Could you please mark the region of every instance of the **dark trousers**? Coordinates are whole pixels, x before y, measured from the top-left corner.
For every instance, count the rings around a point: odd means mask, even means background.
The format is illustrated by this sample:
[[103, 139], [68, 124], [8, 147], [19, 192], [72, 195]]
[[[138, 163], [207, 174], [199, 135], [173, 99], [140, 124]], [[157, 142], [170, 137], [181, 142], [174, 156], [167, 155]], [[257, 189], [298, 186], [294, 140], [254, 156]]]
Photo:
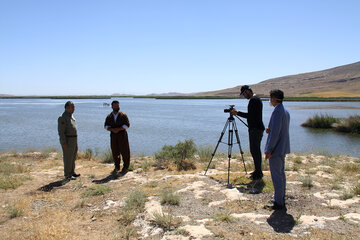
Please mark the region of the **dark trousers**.
[[254, 173], [259, 174], [262, 176], [262, 159], [261, 146], [261, 142], [263, 135], [263, 130], [252, 128], [253, 129], [249, 129], [249, 140], [250, 150], [254, 163], [255, 169]]
[[274, 188], [274, 200], [277, 204], [282, 205], [286, 204], [285, 203], [286, 180], [285, 169], [285, 155], [281, 155], [283, 156], [272, 156], [269, 160], [269, 164], [271, 175], [272, 180]]
[[76, 172], [74, 172], [75, 168], [75, 162], [77, 154], [78, 149], [77, 138], [75, 137], [70, 137], [72, 138], [67, 138], [67, 147], [65, 148], [62, 147], [63, 153], [64, 173], [65, 178], [70, 177]]
[[113, 158], [115, 166], [115, 168], [120, 169], [120, 155], [122, 156], [123, 162], [123, 170], [127, 170], [129, 168], [130, 162], [130, 150], [127, 132], [126, 131], [122, 131], [117, 134], [113, 134], [113, 132], [110, 136], [111, 140], [111, 146]]

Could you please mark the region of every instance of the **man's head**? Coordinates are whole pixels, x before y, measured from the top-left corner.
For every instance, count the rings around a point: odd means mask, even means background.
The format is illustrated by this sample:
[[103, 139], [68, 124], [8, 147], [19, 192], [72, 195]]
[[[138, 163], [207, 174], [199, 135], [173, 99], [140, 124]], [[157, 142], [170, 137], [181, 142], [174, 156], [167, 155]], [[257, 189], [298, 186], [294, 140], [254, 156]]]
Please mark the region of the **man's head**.
[[119, 112], [120, 108], [119, 105], [119, 101], [115, 100], [111, 103], [112, 108], [114, 112], [115, 113]]
[[71, 114], [73, 114], [75, 110], [75, 106], [73, 102], [71, 101], [67, 101], [65, 104], [65, 111]]
[[253, 96], [253, 92], [251, 88], [247, 85], [243, 85], [241, 88], [240, 95], [240, 97], [243, 96], [247, 99], [249, 99]]
[[283, 91], [282, 91], [278, 89], [275, 89], [270, 91], [270, 99], [271, 105], [275, 106], [282, 103], [284, 98], [284, 95]]

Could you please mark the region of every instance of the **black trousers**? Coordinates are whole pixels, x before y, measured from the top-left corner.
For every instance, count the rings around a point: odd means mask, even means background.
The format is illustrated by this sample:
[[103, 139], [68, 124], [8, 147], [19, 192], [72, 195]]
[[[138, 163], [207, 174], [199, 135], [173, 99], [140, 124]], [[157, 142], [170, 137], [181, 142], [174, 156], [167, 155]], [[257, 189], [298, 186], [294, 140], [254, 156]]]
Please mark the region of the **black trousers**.
[[122, 131], [116, 134], [112, 133], [111, 133], [110, 137], [111, 139], [111, 148], [114, 162], [115, 168], [120, 169], [120, 155], [122, 156], [123, 162], [123, 170], [128, 170], [130, 163], [130, 150], [127, 132], [126, 131]]
[[258, 174], [262, 175], [262, 159], [261, 146], [261, 142], [263, 135], [264, 130], [263, 130], [252, 128], [253, 129], [249, 129], [249, 140], [250, 150], [254, 163], [255, 169], [254, 173]]

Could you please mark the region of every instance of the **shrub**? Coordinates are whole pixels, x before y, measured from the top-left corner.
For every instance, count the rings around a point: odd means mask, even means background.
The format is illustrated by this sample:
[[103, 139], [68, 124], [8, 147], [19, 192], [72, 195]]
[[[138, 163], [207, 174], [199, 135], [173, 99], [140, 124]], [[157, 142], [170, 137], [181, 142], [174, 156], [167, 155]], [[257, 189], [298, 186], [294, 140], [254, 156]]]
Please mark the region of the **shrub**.
[[195, 153], [197, 149], [192, 139], [188, 140], [186, 140], [183, 142], [179, 141], [175, 146], [168, 145], [164, 145], [161, 151], [157, 153], [155, 153], [156, 164], [158, 167], [166, 165], [167, 162], [172, 162], [176, 165], [178, 170], [185, 170], [194, 169], [196, 168], [194, 164], [190, 161], [189, 162], [189, 158], [193, 158]]
[[180, 204], [180, 199], [179, 195], [174, 194], [173, 191], [169, 190], [170, 189], [166, 189], [161, 192], [160, 200], [161, 204], [178, 205]]
[[144, 209], [147, 198], [145, 194], [141, 191], [140, 190], [136, 190], [132, 192], [131, 192], [128, 198], [125, 202], [126, 205], [125, 205], [124, 209], [129, 210], [136, 210], [140, 212], [142, 212]]
[[213, 218], [214, 218], [214, 220], [221, 222], [225, 222], [229, 223], [233, 222], [234, 218], [228, 213], [222, 212], [220, 213], [216, 213]]
[[210, 161], [211, 157], [212, 157], [213, 149], [211, 146], [202, 146], [198, 148], [197, 152], [199, 156], [201, 162], [208, 161]]
[[101, 160], [102, 158], [102, 163], [112, 163], [114, 162], [111, 149], [109, 148], [104, 152], [102, 154]]
[[360, 183], [358, 183], [353, 189], [354, 196], [355, 195], [360, 195]]
[[154, 226], [155, 225], [165, 230], [172, 230], [178, 227], [181, 223], [181, 219], [173, 216], [169, 214], [159, 213], [155, 213], [153, 214], [153, 218], [152, 222]]
[[319, 115], [317, 114], [313, 117], [308, 119], [305, 123], [304, 123], [300, 125], [304, 127], [319, 128], [331, 128], [334, 123], [338, 123], [339, 121], [339, 120], [333, 117], [326, 114], [326, 115], [319, 114], [321, 115]]
[[0, 174], [0, 188], [5, 190], [10, 189], [15, 189], [22, 185], [26, 180], [30, 180], [31, 179], [30, 177], [20, 176], [1, 176]]
[[14, 218], [22, 216], [23, 212], [22, 210], [16, 207], [11, 207], [9, 210], [10, 214], [10, 218]]
[[302, 186], [302, 187], [310, 189], [313, 187], [313, 181], [311, 177], [312, 176], [307, 175], [309, 176], [303, 177], [301, 178]]
[[104, 195], [112, 190], [109, 186], [103, 185], [96, 185], [88, 188], [82, 193], [82, 197], [88, 197], [95, 196]]
[[92, 160], [90, 159], [94, 157], [94, 155], [93, 150], [89, 148], [88, 147], [85, 151], [85, 158], [89, 160]]
[[336, 126], [336, 130], [342, 132], [348, 132], [360, 134], [360, 116], [358, 115], [354, 115], [356, 116], [351, 116], [347, 119], [344, 119], [340, 124]]

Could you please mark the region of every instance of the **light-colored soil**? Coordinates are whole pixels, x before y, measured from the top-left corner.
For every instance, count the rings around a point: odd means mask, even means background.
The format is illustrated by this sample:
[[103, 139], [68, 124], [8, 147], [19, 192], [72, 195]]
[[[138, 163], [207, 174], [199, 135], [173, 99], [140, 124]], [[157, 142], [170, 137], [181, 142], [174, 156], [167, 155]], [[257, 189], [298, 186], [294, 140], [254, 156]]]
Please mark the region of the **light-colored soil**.
[[[265, 165], [264, 177], [263, 181], [252, 182], [242, 169], [242, 161], [233, 158], [230, 179], [231, 186], [227, 186], [227, 160], [221, 157], [214, 159], [216, 169], [210, 169], [204, 177], [204, 167], [207, 163], [197, 163], [197, 170], [182, 172], [171, 170], [156, 170], [153, 166], [146, 169], [140, 168], [143, 163], [153, 161], [152, 157], [140, 157], [132, 159], [134, 170], [115, 180], [108, 177], [113, 168], [112, 164], [103, 164], [96, 160], [79, 159], [76, 163], [76, 171], [82, 176], [61, 186], [48, 187], [63, 179], [62, 161], [56, 153], [43, 156], [39, 153], [16, 154], [3, 152], [0, 156], [0, 161], [25, 167], [22, 171], [12, 175], [26, 177], [22, 185], [14, 189], [0, 189], [0, 239], [280, 239], [360, 239], [360, 196], [352, 194], [354, 187], [360, 185], [360, 159], [346, 156], [327, 156], [291, 154], [287, 157], [286, 171], [287, 179], [287, 211], [271, 211], [263, 208], [272, 197], [273, 191], [270, 173]], [[138, 212], [137, 216], [127, 225], [120, 221], [126, 215], [123, 210], [130, 195], [136, 189], [146, 194], [145, 210]], [[161, 204], [161, 192], [165, 189], [171, 190], [180, 197], [179, 205]], [[111, 187], [110, 192], [97, 196], [83, 196], [84, 190], [101, 185]], [[154, 215], [167, 217], [170, 228], [160, 227]], [[251, 159], [247, 154], [245, 163], [251, 169]], [[306, 177], [312, 185], [309, 189], [304, 184]], [[92, 181], [105, 180], [98, 184]], [[350, 196], [344, 197], [346, 192]]]

